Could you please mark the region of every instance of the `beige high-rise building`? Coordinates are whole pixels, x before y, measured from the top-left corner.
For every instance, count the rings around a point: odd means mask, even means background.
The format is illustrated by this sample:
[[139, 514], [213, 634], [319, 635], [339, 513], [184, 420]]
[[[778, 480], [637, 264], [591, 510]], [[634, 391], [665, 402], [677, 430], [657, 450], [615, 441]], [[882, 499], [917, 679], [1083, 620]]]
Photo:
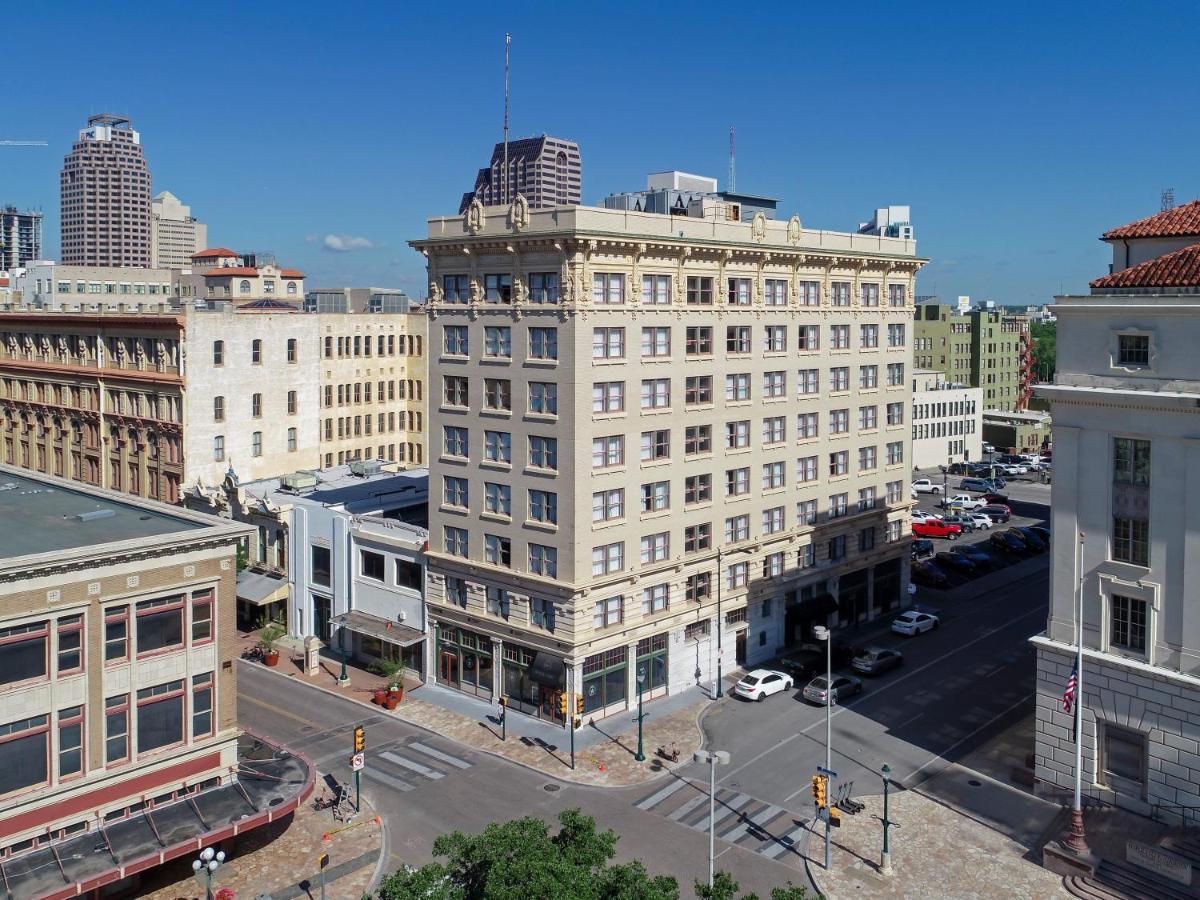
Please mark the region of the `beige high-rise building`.
[[190, 207], [181, 203], [177, 197], [170, 192], [162, 191], [152, 199], [152, 214], [151, 249], [152, 265], [157, 268], [186, 268], [192, 266], [192, 256], [207, 248], [207, 226], [192, 216]]
[[145, 160], [139, 134], [125, 117], [102, 114], [91, 116], [65, 160], [61, 175], [61, 262], [66, 265], [151, 267], [152, 263], [151, 248], [151, 175]]
[[910, 239], [803, 229], [799, 220], [744, 222], [582, 207], [537, 211], [518, 199], [511, 207], [486, 209], [474, 201], [464, 216], [430, 219], [427, 237], [411, 243], [427, 256], [430, 285], [430, 508], [428, 677], [486, 699], [503, 695], [514, 709], [562, 722], [563, 693], [578, 694], [588, 720], [625, 710], [637, 695], [636, 673], [644, 671], [646, 699], [713, 683], [719, 664], [726, 674], [809, 638], [812, 624], [850, 624], [881, 615], [907, 602], [912, 296], [920, 260]]

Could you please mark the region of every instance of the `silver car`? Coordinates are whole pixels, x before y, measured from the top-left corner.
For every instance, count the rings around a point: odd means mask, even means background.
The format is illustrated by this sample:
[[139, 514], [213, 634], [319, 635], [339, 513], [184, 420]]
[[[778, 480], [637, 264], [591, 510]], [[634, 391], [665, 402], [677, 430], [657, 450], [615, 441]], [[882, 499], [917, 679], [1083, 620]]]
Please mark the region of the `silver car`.
[[826, 676], [822, 675], [813, 678], [803, 690], [802, 695], [805, 700], [821, 705], [825, 705], [830, 702], [835, 705], [849, 697], [860, 693], [863, 687], [862, 682], [859, 678], [847, 675], [835, 674], [832, 678], [832, 687], [827, 683]]

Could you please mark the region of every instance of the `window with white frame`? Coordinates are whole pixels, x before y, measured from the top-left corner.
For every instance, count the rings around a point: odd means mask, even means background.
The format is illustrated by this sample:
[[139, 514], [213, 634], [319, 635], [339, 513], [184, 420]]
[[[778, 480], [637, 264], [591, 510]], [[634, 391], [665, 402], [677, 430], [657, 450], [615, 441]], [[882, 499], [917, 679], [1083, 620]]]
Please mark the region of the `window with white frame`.
[[812, 368], [798, 370], [797, 375], [798, 395], [814, 395], [818, 394], [820, 389], [819, 378], [819, 369]]
[[511, 464], [511, 433], [485, 430], [485, 459], [490, 462], [494, 462], [506, 464]]
[[528, 494], [529, 506], [529, 519], [533, 521], [552, 525], [557, 524], [557, 493], [543, 490], [530, 490]]
[[528, 545], [529, 551], [529, 569], [531, 573], [551, 578], [557, 578], [557, 548], [534, 543]]
[[593, 359], [620, 359], [625, 357], [625, 329], [621, 327], [599, 327], [593, 329]]
[[806, 483], [816, 481], [818, 476], [818, 457], [814, 455], [797, 459], [797, 483]]
[[860, 327], [860, 348], [867, 349], [877, 348], [879, 344], [879, 326], [876, 324], [862, 324]]
[[557, 438], [533, 435], [529, 436], [529, 465], [533, 467], [548, 470], [557, 470]]
[[528, 400], [529, 412], [545, 415], [557, 415], [557, 383], [530, 382]]
[[624, 394], [625, 386], [624, 382], [602, 382], [593, 384], [593, 401], [592, 405], [593, 413], [603, 414], [618, 413], [624, 411]]
[[622, 541], [608, 544], [593, 548], [592, 555], [592, 572], [594, 576], [598, 576], [620, 572], [623, 568], [623, 557], [624, 545]]
[[549, 327], [529, 327], [529, 358], [537, 360], [558, 360], [557, 328]]
[[593, 522], [604, 522], [622, 519], [624, 515], [624, 488], [616, 488], [593, 493], [592, 518]]
[[728, 278], [727, 283], [727, 305], [749, 306], [751, 303], [752, 283], [750, 278]]
[[511, 358], [511, 327], [505, 326], [485, 326], [484, 356], [490, 358]]
[[664, 611], [668, 608], [669, 586], [664, 584], [647, 587], [643, 589], [642, 598], [642, 615], [650, 615]]
[[594, 469], [600, 469], [624, 465], [624, 435], [619, 435], [594, 438], [592, 448], [592, 465]]
[[508, 485], [489, 482], [485, 482], [485, 510], [494, 515], [511, 516], [511, 487]]
[[749, 447], [750, 441], [750, 422], [746, 420], [732, 422], [726, 423], [726, 449], [740, 449]]
[[670, 508], [670, 481], [659, 481], [641, 485], [641, 512], [661, 512]]
[[444, 536], [445, 552], [449, 555], [465, 558], [468, 556], [468, 535], [466, 529], [450, 526], [444, 526]]
[[764, 446], [786, 442], [786, 416], [775, 416], [763, 418], [763, 424], [762, 441]]
[[817, 502], [814, 498], [809, 500], [801, 501], [797, 502], [797, 525], [802, 526], [810, 526], [816, 524], [818, 513]]
[[658, 379], [644, 379], [641, 383], [640, 401], [642, 409], [667, 409], [670, 405], [670, 378], [660, 378]]
[[727, 543], [738, 542], [749, 539], [749, 516], [745, 514], [742, 515], [726, 518], [725, 523], [725, 539]]
[[594, 607], [593, 628], [602, 629], [621, 623], [623, 619], [623, 596], [618, 596], [596, 601]]
[[782, 398], [786, 396], [786, 374], [782, 371], [772, 371], [763, 373], [763, 396], [768, 399], [775, 398]]
[[848, 474], [848, 451], [843, 450], [833, 452], [829, 454], [829, 475], [834, 477]]
[[643, 358], [662, 358], [669, 357], [671, 352], [671, 331], [670, 327], [653, 326], [655, 327], [643, 327], [641, 331], [641, 353]]

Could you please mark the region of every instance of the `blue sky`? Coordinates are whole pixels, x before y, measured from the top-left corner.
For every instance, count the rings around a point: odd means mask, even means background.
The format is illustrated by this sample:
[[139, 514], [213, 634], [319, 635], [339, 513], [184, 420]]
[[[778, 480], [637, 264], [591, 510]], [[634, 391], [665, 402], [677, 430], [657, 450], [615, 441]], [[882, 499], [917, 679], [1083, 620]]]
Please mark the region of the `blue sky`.
[[[181, 3], [174, 0], [105, 4], [44, 0], [23, 6], [8, 43], [8, 100], [0, 137], [49, 140], [50, 148], [0, 148], [0, 202], [45, 208], [47, 254], [58, 253], [58, 171], [70, 143], [90, 112], [111, 111], [131, 116], [142, 135], [157, 190], [172, 190], [209, 226], [210, 244], [275, 251], [281, 263], [306, 270], [310, 286], [383, 285], [424, 293], [422, 260], [404, 242], [423, 233], [426, 217], [452, 213], [501, 133], [503, 32], [513, 32], [512, 136], [547, 132], [573, 138], [582, 146], [585, 202], [643, 185], [646, 172], [675, 168], [725, 177], [728, 127], [738, 127], [738, 189], [780, 197], [780, 217], [798, 213], [806, 226], [850, 230], [879, 204], [911, 204], [920, 253], [933, 259], [920, 276], [919, 292], [1040, 304], [1061, 290], [1079, 290], [1106, 270], [1108, 248], [1096, 239], [1103, 229], [1158, 211], [1160, 190], [1173, 186], [1179, 203], [1200, 197], [1200, 97], [1193, 63], [1200, 12], [1198, 3], [1007, 3], [571, 4]], [[329, 250], [325, 235], [361, 238], [355, 250]]]

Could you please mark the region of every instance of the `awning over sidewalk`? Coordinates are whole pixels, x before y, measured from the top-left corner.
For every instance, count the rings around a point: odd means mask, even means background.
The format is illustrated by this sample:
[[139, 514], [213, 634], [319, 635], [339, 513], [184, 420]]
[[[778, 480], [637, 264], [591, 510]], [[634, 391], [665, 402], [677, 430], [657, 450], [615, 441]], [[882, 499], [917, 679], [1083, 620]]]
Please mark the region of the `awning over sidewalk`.
[[252, 571], [247, 569], [237, 574], [237, 599], [256, 606], [263, 606], [288, 599], [289, 583], [286, 578], [270, 574]]
[[346, 613], [333, 617], [330, 623], [343, 627], [348, 630], [403, 647], [407, 647], [420, 642], [424, 639], [423, 631], [354, 609]]

